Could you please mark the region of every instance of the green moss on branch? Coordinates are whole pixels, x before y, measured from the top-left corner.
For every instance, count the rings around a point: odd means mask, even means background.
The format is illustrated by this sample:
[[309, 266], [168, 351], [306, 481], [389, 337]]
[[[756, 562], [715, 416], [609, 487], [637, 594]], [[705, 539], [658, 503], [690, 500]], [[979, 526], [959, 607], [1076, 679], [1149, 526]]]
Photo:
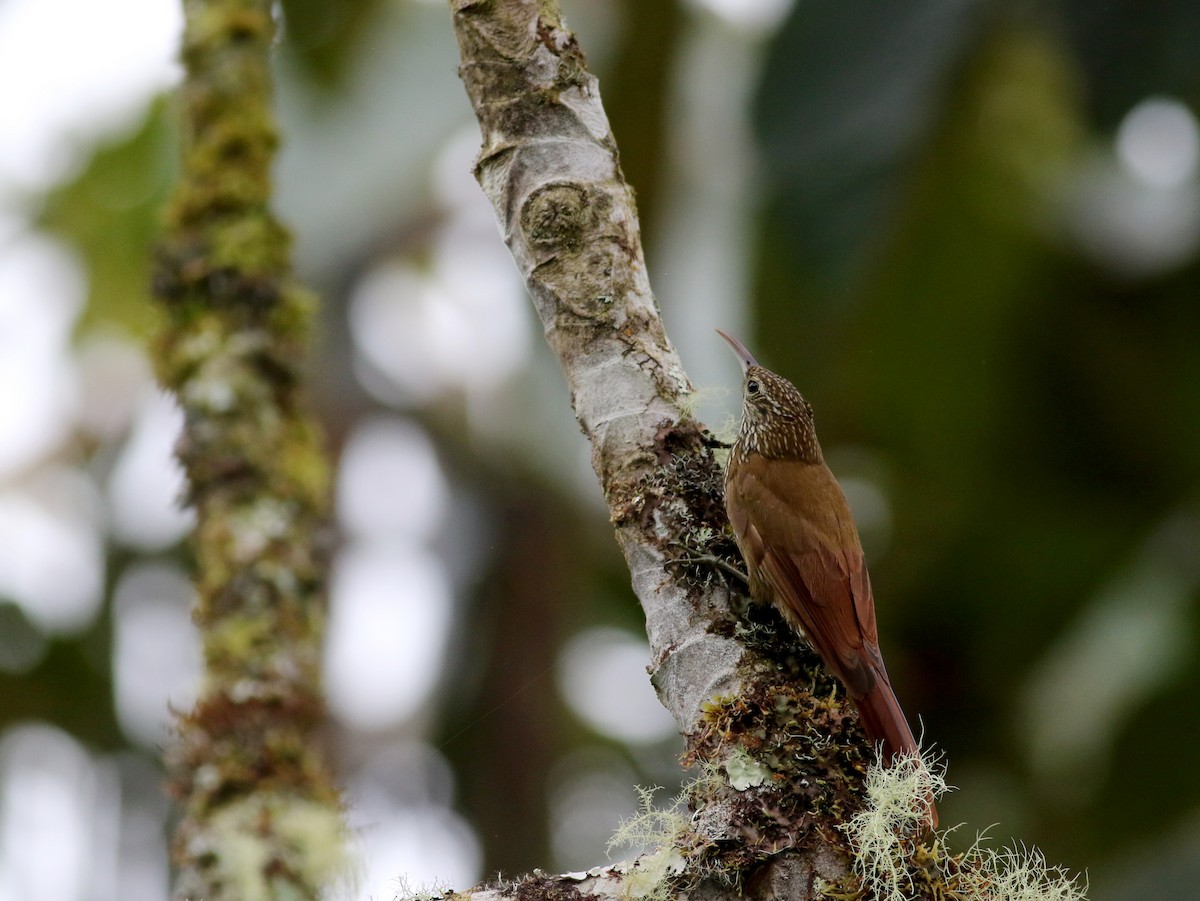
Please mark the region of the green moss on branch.
[[186, 500], [198, 513], [193, 542], [197, 599], [194, 618], [202, 633], [206, 678], [196, 707], [179, 721], [179, 735], [167, 757], [174, 790], [184, 807], [174, 846], [179, 875], [176, 896], [209, 898], [317, 898], [340, 858], [342, 820], [337, 795], [315, 737], [324, 717], [319, 665], [325, 606], [328, 472], [317, 428], [306, 406], [301, 377], [314, 301], [291, 277], [289, 236], [269, 210], [272, 162], [278, 139], [271, 108], [270, 49], [274, 34], [270, 0], [187, 0], [183, 59], [188, 70], [180, 97], [185, 143], [180, 181], [170, 205], [154, 274], [155, 291], [166, 317], [156, 349], [156, 371], [182, 407], [186, 426], [176, 452], [189, 480]]

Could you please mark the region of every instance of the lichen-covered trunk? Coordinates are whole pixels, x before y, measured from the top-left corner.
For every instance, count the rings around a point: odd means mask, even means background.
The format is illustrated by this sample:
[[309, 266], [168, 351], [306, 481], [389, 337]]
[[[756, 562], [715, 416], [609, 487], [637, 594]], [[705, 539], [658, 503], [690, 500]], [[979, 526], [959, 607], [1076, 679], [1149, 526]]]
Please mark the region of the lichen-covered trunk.
[[616, 148], [593, 76], [586, 70], [584, 56], [551, 2], [451, 0], [462, 61], [460, 72], [484, 134], [475, 175], [496, 209], [502, 233], [525, 280], [551, 346], [563, 366], [577, 419], [591, 444], [593, 462], [645, 613], [653, 653], [652, 670], [662, 700], [685, 732], [698, 723], [705, 700], [736, 690], [741, 647], [706, 628], [728, 608], [724, 591], [693, 591], [665, 576], [664, 565], [681, 521], [692, 516], [698, 529], [704, 522], [682, 502], [689, 488], [670, 478], [674, 459], [705, 459], [696, 473], [709, 476], [708, 505], [720, 513], [719, 481], [703, 428], [685, 412], [691, 386], [662, 325], [646, 273], [633, 194], [621, 176]]
[[[763, 640], [747, 647], [730, 606], [730, 591], [703, 556], [736, 559], [724, 512], [721, 471], [710, 434], [687, 413], [691, 386], [662, 325], [644, 266], [633, 193], [622, 177], [615, 142], [584, 56], [552, 0], [450, 0], [462, 63], [459, 71], [480, 124], [483, 140], [476, 171], [566, 378], [578, 423], [591, 444], [592, 458], [646, 621], [652, 656], [649, 669], [660, 698], [687, 737], [690, 761], [701, 764], [706, 777], [692, 791], [693, 822], [660, 853], [676, 855], [669, 879], [672, 891], [761, 896], [814, 897], [818, 878], [834, 879], [847, 873], [849, 858], [837, 827], [861, 802], [862, 776], [869, 751], [843, 695], [790, 635], [765, 623]], [[651, 870], [649, 863], [639, 870], [607, 870], [561, 878], [556, 888], [604, 895], [650, 891], [625, 881]], [[726, 777], [739, 771], [736, 790]]]
[[184, 135], [183, 165], [157, 258], [153, 288], [166, 317], [155, 352], [158, 375], [184, 411], [184, 430], [176, 452], [187, 474], [187, 503], [196, 510], [194, 619], [202, 635], [205, 672], [197, 706], [179, 718], [177, 735], [167, 753], [171, 784], [183, 807], [173, 844], [177, 898], [233, 899], [316, 898], [340, 862], [343, 827], [339, 801], [316, 737], [325, 712], [320, 689], [320, 644], [325, 612], [327, 467], [316, 428], [303, 399], [302, 374], [313, 302], [291, 278], [288, 235], [269, 212], [270, 170], [277, 142], [268, 61], [274, 30], [271, 0], [187, 0], [181, 109]]

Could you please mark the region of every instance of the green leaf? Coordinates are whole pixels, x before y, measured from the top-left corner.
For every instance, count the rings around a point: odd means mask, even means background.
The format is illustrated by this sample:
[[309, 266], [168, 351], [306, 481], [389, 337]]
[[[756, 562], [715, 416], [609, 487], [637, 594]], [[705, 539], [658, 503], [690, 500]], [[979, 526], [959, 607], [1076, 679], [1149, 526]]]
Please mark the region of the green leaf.
[[75, 249], [87, 271], [90, 297], [79, 327], [84, 331], [101, 324], [114, 324], [133, 335], [143, 337], [152, 332], [156, 317], [149, 290], [150, 254], [159, 229], [161, 212], [175, 177], [177, 166], [177, 137], [168, 101], [160, 99], [151, 106], [141, 126], [134, 133], [98, 149], [77, 176], [50, 192], [37, 224]]

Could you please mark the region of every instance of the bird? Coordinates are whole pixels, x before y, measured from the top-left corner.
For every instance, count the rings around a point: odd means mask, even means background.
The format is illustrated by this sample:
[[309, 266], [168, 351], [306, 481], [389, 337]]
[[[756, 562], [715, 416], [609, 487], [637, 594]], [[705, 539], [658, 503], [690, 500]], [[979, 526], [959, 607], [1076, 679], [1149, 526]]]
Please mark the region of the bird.
[[[724, 479], [726, 509], [737, 543], [747, 565], [750, 595], [754, 600], [772, 604], [792, 628], [805, 638], [852, 698], [869, 740], [881, 744], [883, 765], [891, 765], [898, 755], [918, 755], [918, 746], [890, 682], [879, 646], [873, 594], [859, 536], [844, 493], [824, 460], [815, 429], [812, 406], [789, 380], [761, 366], [741, 342], [718, 329], [739, 359], [744, 373], [741, 427], [730, 451]], [[937, 814], [930, 798], [930, 825], [936, 828]]]

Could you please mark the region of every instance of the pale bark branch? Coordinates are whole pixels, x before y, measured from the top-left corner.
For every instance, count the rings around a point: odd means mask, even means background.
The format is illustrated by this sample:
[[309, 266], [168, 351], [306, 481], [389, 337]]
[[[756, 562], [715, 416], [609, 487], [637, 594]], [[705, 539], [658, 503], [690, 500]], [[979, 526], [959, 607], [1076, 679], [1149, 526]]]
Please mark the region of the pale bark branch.
[[663, 491], [661, 463], [674, 452], [703, 453], [703, 429], [683, 411], [692, 387], [663, 329], [647, 277], [632, 193], [620, 175], [616, 148], [593, 78], [574, 39], [548, 4], [465, 2], [452, 3], [462, 59], [461, 74], [481, 123], [484, 139], [475, 174], [496, 209], [503, 235], [526, 282], [550, 344], [562, 364], [579, 424], [591, 443], [593, 459], [638, 596], [646, 612], [656, 686], [683, 731], [692, 730], [708, 697], [737, 692], [740, 644], [710, 632], [711, 621], [728, 610], [724, 591], [699, 592], [666, 575], [664, 507], [674, 500]]
[[[688, 741], [690, 762], [702, 764], [708, 777], [693, 795], [693, 826], [679, 840], [687, 867], [674, 886], [690, 895], [813, 898], [818, 877], [836, 881], [848, 872], [847, 848], [836, 826], [861, 804], [862, 774], [871, 755], [838, 688], [769, 616], [758, 623], [748, 649], [722, 576], [705, 563], [690, 564], [678, 548], [730, 555], [721, 480], [710, 434], [686, 412], [692, 387], [665, 332], [647, 278], [632, 191], [624, 181], [596, 79], [586, 69], [583, 54], [552, 0], [450, 0], [462, 63], [459, 71], [480, 124], [483, 139], [475, 174], [495, 209], [497, 219], [567, 380], [576, 417], [592, 448], [592, 457], [648, 628], [653, 685]], [[484, 892], [529, 900], [541, 895], [629, 896], [628, 871], [611, 870], [584, 878], [541, 876]], [[771, 775], [738, 791], [730, 787], [724, 764], [754, 757]]]

